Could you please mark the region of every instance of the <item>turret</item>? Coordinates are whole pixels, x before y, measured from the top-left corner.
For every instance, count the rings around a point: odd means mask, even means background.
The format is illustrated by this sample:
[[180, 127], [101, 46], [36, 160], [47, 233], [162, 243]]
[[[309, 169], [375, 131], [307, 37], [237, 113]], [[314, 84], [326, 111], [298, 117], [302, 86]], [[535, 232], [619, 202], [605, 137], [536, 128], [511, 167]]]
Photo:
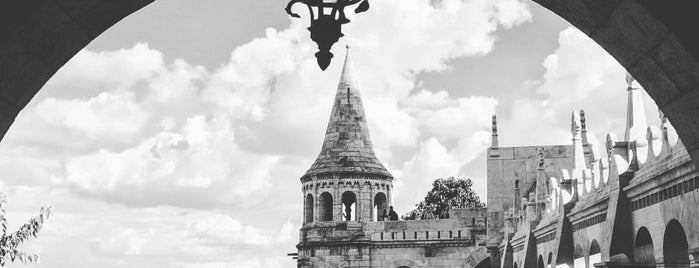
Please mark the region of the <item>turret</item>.
[[305, 205], [305, 223], [320, 221], [368, 221], [381, 219], [384, 210], [388, 210], [391, 203], [393, 177], [378, 159], [373, 150], [365, 114], [348, 47], [347, 53], [322, 147], [319, 155], [311, 167], [301, 178], [303, 186]]

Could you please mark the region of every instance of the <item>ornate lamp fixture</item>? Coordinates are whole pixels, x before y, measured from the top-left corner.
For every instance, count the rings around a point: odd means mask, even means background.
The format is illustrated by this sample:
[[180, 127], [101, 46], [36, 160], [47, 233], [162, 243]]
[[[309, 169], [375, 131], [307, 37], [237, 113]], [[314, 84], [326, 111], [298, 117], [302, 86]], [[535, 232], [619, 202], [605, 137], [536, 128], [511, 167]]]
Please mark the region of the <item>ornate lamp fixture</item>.
[[346, 16], [344, 9], [349, 6], [362, 2], [353, 12], [360, 13], [369, 10], [369, 4], [368, 0], [291, 0], [288, 4], [285, 10], [291, 17], [300, 18], [298, 14], [292, 12], [291, 7], [297, 3], [303, 3], [308, 7], [311, 18], [311, 25], [308, 29], [311, 33], [311, 38], [318, 46], [319, 51], [315, 55], [319, 66], [323, 71], [328, 67], [334, 55], [330, 51], [331, 47], [344, 35], [341, 30], [341, 25], [351, 22]]

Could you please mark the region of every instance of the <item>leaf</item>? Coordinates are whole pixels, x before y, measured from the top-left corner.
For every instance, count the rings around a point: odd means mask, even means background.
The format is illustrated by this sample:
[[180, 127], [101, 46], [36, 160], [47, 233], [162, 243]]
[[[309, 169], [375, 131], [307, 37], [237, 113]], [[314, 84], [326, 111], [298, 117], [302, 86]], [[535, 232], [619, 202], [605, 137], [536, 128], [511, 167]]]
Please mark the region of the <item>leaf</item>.
[[370, 9], [370, 5], [368, 0], [363, 0], [355, 10], [355, 13], [359, 13], [364, 12]]

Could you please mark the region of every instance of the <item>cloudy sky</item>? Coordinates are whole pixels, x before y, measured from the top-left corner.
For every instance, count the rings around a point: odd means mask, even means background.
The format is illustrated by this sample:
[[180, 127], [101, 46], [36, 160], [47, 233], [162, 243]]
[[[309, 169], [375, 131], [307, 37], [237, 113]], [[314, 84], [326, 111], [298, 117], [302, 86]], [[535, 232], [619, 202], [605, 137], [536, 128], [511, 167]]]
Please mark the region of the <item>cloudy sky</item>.
[[[294, 252], [303, 209], [299, 178], [319, 153], [339, 75], [345, 44], [351, 44], [376, 153], [396, 178], [394, 202], [400, 214], [407, 212], [427, 190], [433, 178], [457, 176], [471, 177], [480, 196], [485, 201], [485, 151], [490, 141], [490, 115], [499, 115], [500, 145], [569, 144], [570, 111], [585, 108], [593, 141], [603, 139], [607, 132], [623, 134], [626, 98], [623, 68], [590, 39], [545, 9], [524, 0], [374, 0], [370, 12], [354, 16], [334, 50], [337, 58], [325, 73], [318, 70], [305, 19], [289, 19], [283, 12], [284, 0], [159, 0], [111, 28], [66, 64], [25, 108], [0, 144], [0, 190], [8, 194], [10, 228], [15, 229], [46, 203], [54, 204], [57, 212], [38, 238], [23, 248], [42, 255], [42, 267], [296, 267], [286, 253]], [[650, 122], [657, 123], [657, 109], [646, 96], [646, 112]]]

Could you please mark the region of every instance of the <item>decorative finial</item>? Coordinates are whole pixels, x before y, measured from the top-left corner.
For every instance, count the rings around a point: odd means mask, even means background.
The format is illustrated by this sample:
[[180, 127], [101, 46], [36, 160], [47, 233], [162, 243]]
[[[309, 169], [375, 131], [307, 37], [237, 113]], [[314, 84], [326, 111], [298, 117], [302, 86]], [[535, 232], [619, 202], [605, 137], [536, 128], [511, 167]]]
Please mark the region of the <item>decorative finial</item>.
[[571, 132], [574, 138], [579, 138], [579, 136], [581, 129], [581, 123], [580, 119], [579, 114], [574, 111], [572, 112], [571, 121]]
[[497, 134], [497, 119], [496, 115], [492, 115], [492, 132], [493, 134]]
[[626, 74], [626, 81], [629, 89], [630, 88], [634, 88], [632, 87], [634, 80], [635, 82], [635, 79], [628, 71]]
[[491, 144], [491, 148], [498, 148], [499, 146], [497, 128], [497, 119], [496, 115], [492, 115], [492, 131]]
[[663, 125], [667, 123], [667, 118], [663, 111], [659, 108], [658, 107], [659, 117], [661, 120], [661, 122]]
[[542, 147], [540, 147], [536, 149], [537, 153], [537, 160], [538, 158], [537, 164], [538, 168], [542, 169], [545, 165], [545, 161], [544, 148]]

